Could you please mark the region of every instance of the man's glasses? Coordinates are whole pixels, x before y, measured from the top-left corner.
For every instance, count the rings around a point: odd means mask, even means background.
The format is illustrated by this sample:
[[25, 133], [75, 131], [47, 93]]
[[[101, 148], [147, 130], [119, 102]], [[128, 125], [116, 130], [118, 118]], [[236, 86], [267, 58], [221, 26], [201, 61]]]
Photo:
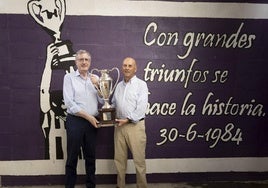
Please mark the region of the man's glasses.
[[88, 62], [90, 60], [87, 58], [79, 58], [78, 61], [81, 62], [85, 61]]

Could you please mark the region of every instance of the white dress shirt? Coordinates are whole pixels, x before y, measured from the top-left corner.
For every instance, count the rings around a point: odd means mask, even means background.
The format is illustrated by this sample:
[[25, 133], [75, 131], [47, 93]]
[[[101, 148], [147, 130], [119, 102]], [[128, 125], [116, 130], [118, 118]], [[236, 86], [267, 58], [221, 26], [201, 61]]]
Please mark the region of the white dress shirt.
[[133, 122], [137, 122], [141, 119], [145, 117], [146, 109], [147, 111], [148, 97], [148, 90], [147, 83], [144, 81], [134, 76], [126, 83], [124, 80], [120, 82], [119, 83], [116, 88], [112, 99], [112, 104], [116, 109], [117, 114], [117, 118], [122, 119], [130, 118]]
[[99, 98], [96, 90], [90, 78], [90, 72], [88, 75], [87, 79], [83, 79], [80, 75], [79, 71], [77, 69], [76, 71], [69, 73], [64, 76], [63, 91], [63, 95], [65, 104], [67, 108], [67, 113], [72, 114], [74, 114], [73, 115], [82, 110], [86, 111], [87, 113], [91, 115], [96, 116], [98, 115], [98, 102]]

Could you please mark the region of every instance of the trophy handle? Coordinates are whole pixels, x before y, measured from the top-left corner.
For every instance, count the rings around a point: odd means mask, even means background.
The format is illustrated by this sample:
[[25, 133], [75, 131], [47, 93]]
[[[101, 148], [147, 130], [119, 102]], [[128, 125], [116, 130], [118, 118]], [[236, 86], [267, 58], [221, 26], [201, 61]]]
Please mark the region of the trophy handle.
[[[94, 71], [98, 72], [98, 73], [102, 71], [96, 68], [93, 69], [92, 69], [90, 73], [93, 74]], [[100, 89], [94, 85], [96, 89], [99, 93], [101, 93]]]
[[41, 9], [40, 7], [40, 3], [37, 1], [29, 1], [27, 5], [28, 11], [30, 14], [38, 24], [44, 27], [45, 27], [44, 22], [41, 21], [39, 17], [36, 16], [40, 14], [37, 14], [36, 13], [34, 10], [34, 8], [39, 8], [39, 13], [40, 13]]
[[91, 70], [91, 74], [93, 74], [94, 71], [100, 72], [100, 70], [96, 68], [95, 68]]
[[55, 3], [59, 10], [60, 24], [60, 26], [63, 22], [66, 14], [66, 5], [65, 0], [55, 0]]
[[120, 76], [120, 72], [118, 68], [116, 67], [115, 67], [110, 70], [109, 71], [111, 72], [115, 70], [117, 71], [117, 78], [113, 88], [111, 91], [111, 95], [113, 93], [118, 83]]

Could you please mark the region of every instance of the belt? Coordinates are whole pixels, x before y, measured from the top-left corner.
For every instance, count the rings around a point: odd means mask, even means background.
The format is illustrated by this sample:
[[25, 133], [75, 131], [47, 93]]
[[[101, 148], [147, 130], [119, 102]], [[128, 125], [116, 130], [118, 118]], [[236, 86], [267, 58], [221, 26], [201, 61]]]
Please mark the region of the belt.
[[[80, 118], [85, 119], [79, 116], [74, 115], [69, 113], [67, 113], [67, 115], [78, 118]], [[93, 116], [98, 120], [99, 120], [99, 116]]]
[[141, 121], [145, 119], [146, 118], [142, 118], [140, 119], [136, 122], [135, 122], [132, 120], [128, 118], [127, 118], [130, 124], [131, 123], [136, 123]]

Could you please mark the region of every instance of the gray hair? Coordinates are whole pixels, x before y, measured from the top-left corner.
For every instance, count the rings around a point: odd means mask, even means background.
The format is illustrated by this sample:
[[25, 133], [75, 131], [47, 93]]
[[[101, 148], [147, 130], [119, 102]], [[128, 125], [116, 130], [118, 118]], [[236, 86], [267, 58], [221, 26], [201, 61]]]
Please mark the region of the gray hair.
[[83, 50], [81, 49], [77, 51], [75, 57], [76, 61], [77, 59], [80, 54], [84, 54], [85, 52], [89, 57], [90, 62], [91, 60], [91, 55], [87, 50]]

